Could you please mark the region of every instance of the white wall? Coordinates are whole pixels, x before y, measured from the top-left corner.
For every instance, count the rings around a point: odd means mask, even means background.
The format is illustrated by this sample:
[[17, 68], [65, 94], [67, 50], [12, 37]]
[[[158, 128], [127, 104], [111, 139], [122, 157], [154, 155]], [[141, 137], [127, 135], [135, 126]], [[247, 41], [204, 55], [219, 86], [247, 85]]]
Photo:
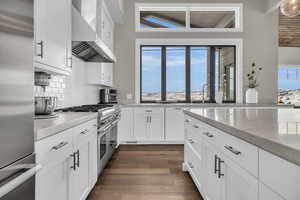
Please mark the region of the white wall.
[[279, 60], [278, 62], [280, 66], [296, 66], [300, 67], [300, 47], [279, 47]]
[[52, 76], [50, 83], [50, 86], [47, 87], [45, 93], [40, 86], [35, 86], [35, 96], [58, 96], [58, 108], [74, 106], [78, 106], [86, 104], [96, 104], [99, 102], [98, 91], [100, 87], [93, 85], [88, 85], [86, 79], [86, 67], [83, 61], [73, 56], [73, 66], [71, 75], [66, 77], [62, 76]]
[[[135, 17], [134, 6], [136, 2], [145, 3], [182, 3], [182, 0], [124, 0], [124, 8], [126, 12], [124, 18], [124, 24], [116, 26], [115, 43], [115, 53], [118, 59], [114, 69], [114, 78], [116, 86], [120, 92], [120, 99], [121, 103], [134, 103], [135, 79], [135, 42], [137, 38], [205, 38], [240, 38], [244, 40], [243, 59], [243, 67], [244, 77], [250, 68], [252, 62], [255, 61], [258, 65], [264, 67], [261, 75], [259, 91], [259, 101], [263, 103], [272, 103], [277, 101], [277, 77], [278, 55], [278, 10], [267, 14], [265, 12], [266, 4], [265, 0], [193, 0], [183, 1], [186, 3], [244, 3], [244, 31], [241, 33], [178, 33], [150, 32], [146, 33], [140, 32], [135, 32]], [[133, 95], [133, 99], [126, 99], [128, 93]], [[244, 91], [248, 82], [244, 79]]]

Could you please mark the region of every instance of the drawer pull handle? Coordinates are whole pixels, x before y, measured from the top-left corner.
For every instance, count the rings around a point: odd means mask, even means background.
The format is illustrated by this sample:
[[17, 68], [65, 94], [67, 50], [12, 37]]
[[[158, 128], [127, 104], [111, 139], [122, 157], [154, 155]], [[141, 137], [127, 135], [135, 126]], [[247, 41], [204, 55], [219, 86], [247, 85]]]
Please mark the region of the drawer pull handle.
[[192, 120], [190, 120], [186, 119], [185, 122], [188, 123]]
[[72, 168], [75, 172], [76, 170], [76, 153], [75, 151], [72, 155], [71, 153], [71, 157], [73, 158], [73, 166], [71, 166], [71, 170]]
[[224, 173], [222, 173], [221, 168], [221, 164], [225, 162], [223, 161], [219, 158], [218, 159], [218, 178], [222, 178], [220, 177], [224, 176]]
[[83, 131], [79, 133], [83, 135], [89, 132], [88, 131], [87, 129], [86, 129]]
[[181, 108], [175, 108], [175, 110], [181, 110]]
[[193, 139], [190, 139], [188, 140], [190, 144], [194, 144], [195, 142], [194, 143]]
[[195, 168], [194, 167], [192, 163], [190, 162], [188, 163], [191, 169]]
[[147, 110], [144, 112], [152, 112], [152, 110]]
[[230, 146], [227, 145], [223, 147], [228, 150], [234, 154], [236, 155], [240, 155], [241, 153], [241, 152], [235, 149], [231, 146]]
[[208, 132], [204, 132], [203, 134], [210, 138], [213, 138], [214, 136], [214, 135]]
[[58, 150], [67, 145], [68, 145], [68, 142], [62, 142], [57, 145], [52, 147], [53, 150]]
[[219, 159], [217, 155], [215, 155], [214, 158], [214, 172], [216, 175], [219, 170], [217, 168], [217, 164]]
[[193, 125], [193, 127], [198, 129], [200, 127], [197, 125]]

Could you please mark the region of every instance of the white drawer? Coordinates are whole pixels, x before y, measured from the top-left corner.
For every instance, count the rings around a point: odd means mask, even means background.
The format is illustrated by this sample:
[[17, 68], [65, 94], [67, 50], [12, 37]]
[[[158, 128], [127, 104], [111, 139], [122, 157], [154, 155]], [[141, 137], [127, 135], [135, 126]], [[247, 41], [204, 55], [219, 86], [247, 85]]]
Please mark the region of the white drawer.
[[72, 143], [73, 133], [71, 129], [64, 131], [55, 135], [36, 142], [35, 144], [35, 148], [36, 156], [37, 163], [44, 165], [49, 164], [56, 162], [59, 162], [67, 157], [72, 153]]
[[73, 129], [75, 135], [73, 136], [80, 140], [86, 138], [87, 138], [91, 135], [92, 131], [96, 129], [97, 127], [97, 120], [95, 119], [96, 120], [92, 120], [84, 123], [76, 127], [72, 128], [72, 131]]
[[222, 152], [231, 159], [243, 168], [247, 170], [253, 175], [258, 178], [258, 148], [255, 146], [235, 137], [223, 132], [220, 135], [220, 139], [219, 148], [222, 149]]
[[164, 109], [162, 108], [156, 108], [148, 107], [144, 107], [142, 108], [134, 108], [134, 112], [137, 114], [152, 114], [150, 113], [156, 114], [160, 114], [162, 113]]
[[300, 168], [299, 166], [289, 162], [263, 150], [259, 150], [259, 162], [260, 168], [259, 166], [260, 181], [287, 200], [300, 200], [300, 192], [299, 188], [300, 182]]

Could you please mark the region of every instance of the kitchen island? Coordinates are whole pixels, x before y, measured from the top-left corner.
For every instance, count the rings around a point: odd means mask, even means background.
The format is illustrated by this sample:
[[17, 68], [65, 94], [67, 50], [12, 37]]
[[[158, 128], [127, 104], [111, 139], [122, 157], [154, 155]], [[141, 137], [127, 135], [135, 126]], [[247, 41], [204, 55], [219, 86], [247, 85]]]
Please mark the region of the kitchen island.
[[297, 188], [300, 182], [300, 110], [295, 109], [267, 108], [239, 108], [195, 108], [184, 110], [185, 116], [185, 160], [183, 166], [184, 170], [188, 170], [199, 190], [206, 199], [247, 200], [259, 199], [262, 200], [295, 200], [300, 198], [300, 193]]

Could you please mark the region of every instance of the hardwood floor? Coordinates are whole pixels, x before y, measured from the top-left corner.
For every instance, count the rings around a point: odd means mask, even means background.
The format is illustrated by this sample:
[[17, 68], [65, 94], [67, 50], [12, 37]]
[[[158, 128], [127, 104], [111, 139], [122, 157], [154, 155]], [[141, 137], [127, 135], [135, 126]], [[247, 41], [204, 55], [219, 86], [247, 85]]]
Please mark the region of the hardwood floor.
[[88, 198], [88, 200], [202, 200], [201, 196], [189, 175], [181, 170], [183, 159], [183, 145], [122, 145], [114, 155], [107, 167], [99, 178], [95, 187]]

